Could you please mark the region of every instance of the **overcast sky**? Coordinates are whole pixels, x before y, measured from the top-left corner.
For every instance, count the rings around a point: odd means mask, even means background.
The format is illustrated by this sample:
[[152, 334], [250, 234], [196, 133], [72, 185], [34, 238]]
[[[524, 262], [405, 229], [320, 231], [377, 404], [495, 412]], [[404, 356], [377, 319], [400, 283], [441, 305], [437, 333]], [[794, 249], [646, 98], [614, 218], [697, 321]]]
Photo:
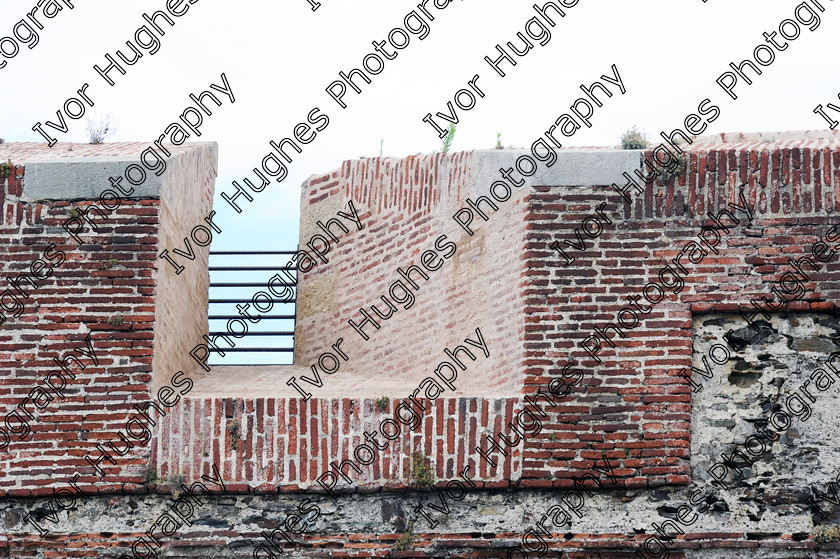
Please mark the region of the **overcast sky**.
[[[589, 84], [616, 64], [627, 91], [596, 110], [591, 129], [583, 129], [563, 145], [615, 145], [624, 129], [636, 124], [651, 137], [679, 126], [705, 97], [721, 108], [721, 115], [705, 133], [821, 129], [828, 124], [812, 112], [816, 104], [836, 103], [840, 85], [834, 61], [840, 29], [840, 5], [832, 0], [819, 0], [825, 9], [817, 30], [803, 30], [751, 86], [738, 84], [734, 102], [714, 81], [733, 62], [741, 62], [786, 18], [793, 18], [798, 2], [779, 0], [580, 0], [553, 29], [550, 42], [537, 46], [501, 79], [483, 59], [500, 43], [512, 40], [534, 14], [533, 1], [457, 0], [442, 11], [427, 5], [435, 19], [425, 40], [415, 37], [359, 95], [348, 92], [344, 111], [324, 91], [340, 72], [360, 67], [364, 56], [417, 5], [404, 0], [322, 1], [314, 13], [307, 0], [243, 1], [200, 0], [165, 33], [158, 53], [144, 56], [110, 87], [93, 69], [94, 64], [106, 65], [105, 55], [122, 48], [144, 22], [141, 14], [164, 8], [166, 1], [118, 2], [99, 0], [71, 0], [75, 7], [43, 21], [38, 44], [31, 50], [25, 47], [0, 70], [1, 137], [9, 141], [44, 141], [31, 127], [38, 121], [55, 120], [55, 111], [86, 82], [94, 110], [119, 115], [120, 127], [112, 141], [154, 141], [191, 102], [188, 96], [220, 83], [224, 71], [235, 96], [205, 120], [200, 139], [219, 143], [219, 168], [215, 204], [224, 232], [213, 243], [213, 249], [292, 249], [297, 242], [300, 185], [308, 176], [337, 168], [343, 160], [378, 155], [401, 156], [438, 149], [441, 141], [422, 119], [426, 113], [445, 110], [446, 102], [477, 73], [484, 96], [470, 112], [462, 112], [452, 151], [493, 148], [499, 131], [505, 146], [528, 146], [580, 95], [579, 84]], [[315, 106], [328, 115], [331, 124], [292, 162], [288, 179], [269, 188], [238, 217], [220, 197], [220, 191], [234, 192], [230, 182], [249, 176], [269, 149], [268, 141], [287, 137]], [[36, 6], [36, 0], [0, 2], [0, 37], [12, 35], [12, 26]], [[60, 141], [86, 142], [85, 118], [70, 122], [69, 134], [55, 134]]]

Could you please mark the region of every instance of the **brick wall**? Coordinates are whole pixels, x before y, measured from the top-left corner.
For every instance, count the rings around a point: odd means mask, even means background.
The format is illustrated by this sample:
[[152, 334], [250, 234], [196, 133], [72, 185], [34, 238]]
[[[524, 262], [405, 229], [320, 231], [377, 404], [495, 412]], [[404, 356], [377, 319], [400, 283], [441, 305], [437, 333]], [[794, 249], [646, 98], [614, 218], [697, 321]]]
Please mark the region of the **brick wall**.
[[[584, 186], [571, 190], [539, 185], [530, 197], [527, 270], [534, 279], [527, 303], [532, 312], [526, 349], [528, 385], [546, 384], [558, 371], [558, 366], [570, 361], [581, 365], [585, 379], [573, 391], [574, 397], [553, 411], [551, 424], [536, 438], [525, 443], [523, 477], [545, 478], [547, 471], [561, 475], [570, 468], [585, 467], [603, 451], [619, 467], [614, 470], [622, 485], [639, 486], [688, 482], [691, 396], [688, 381], [677, 372], [692, 365], [692, 315], [710, 312], [736, 312], [738, 304], [751, 309], [750, 300], [770, 295], [770, 288], [790, 267], [787, 259], [804, 257], [832, 224], [840, 224], [840, 153], [836, 144], [791, 141], [773, 144], [757, 142], [729, 146], [709, 144], [689, 148], [688, 170], [663, 186], [652, 181], [640, 194], [630, 187], [631, 204], [626, 204], [617, 190], [607, 186]], [[602, 363], [595, 362], [579, 346], [595, 327], [616, 322], [617, 313], [628, 304], [625, 296], [639, 294], [644, 285], [712, 220], [729, 202], [738, 203], [741, 187], [754, 217], [749, 223], [744, 213], [732, 211], [741, 222], [722, 235], [718, 256], [711, 252], [697, 266], [690, 263], [684, 291], [667, 296], [611, 349], [603, 339]], [[840, 291], [837, 261], [830, 261], [811, 277], [804, 300], [791, 303], [790, 310], [834, 310]], [[596, 240], [585, 237], [589, 249], [582, 254], [568, 248], [562, 239], [575, 240], [573, 230], [602, 203], [613, 221]], [[548, 246], [556, 240], [578, 259], [570, 264]], [[619, 188], [628, 181], [615, 177]]]
[[[512, 396], [519, 393], [523, 333], [521, 275], [524, 230], [522, 190], [493, 218], [506, 226], [484, 228], [472, 238], [450, 219], [467, 197], [475, 198], [482, 186], [476, 179], [478, 158], [468, 152], [451, 155], [411, 156], [405, 159], [374, 159], [345, 162], [340, 171], [310, 178], [302, 193], [301, 246], [319, 231], [316, 224], [334, 216], [351, 201], [363, 212], [363, 228], [341, 236], [336, 253], [326, 256], [330, 261], [300, 275], [295, 364], [309, 365], [341, 335], [350, 344], [348, 365], [325, 382], [339, 381], [342, 390], [352, 389], [350, 377], [358, 378], [365, 391], [377, 390], [367, 382], [375, 370], [388, 373], [374, 375], [385, 395], [402, 396], [415, 388], [446, 356], [443, 351], [481, 328], [492, 356], [472, 362], [454, 381], [459, 396]], [[366, 326], [363, 331], [372, 339], [365, 341], [347, 322], [363, 323], [360, 307], [376, 318], [369, 306], [388, 311], [380, 296], [389, 297], [389, 286], [398, 280], [411, 288], [396, 270], [419, 266], [430, 277], [426, 281], [414, 271], [411, 275], [420, 288], [414, 292], [415, 302], [408, 310], [397, 303], [397, 311], [387, 320], [377, 319], [382, 329]], [[422, 268], [420, 255], [429, 250], [441, 255], [455, 251], [435, 272]], [[458, 248], [435, 250], [435, 240], [443, 235]], [[326, 395], [340, 394], [326, 386]], [[366, 396], [375, 397], [381, 394], [369, 391]], [[316, 397], [324, 392], [312, 389]], [[499, 322], [499, 315], [510, 319]]]
[[[26, 296], [24, 312], [16, 318], [9, 311], [0, 330], [0, 407], [4, 419], [28, 396], [36, 402], [27, 401], [5, 427], [15, 429], [8, 446], [0, 452], [0, 492], [10, 495], [51, 494], [54, 487], [81, 473], [80, 486], [91, 492], [115, 492], [142, 482], [141, 467], [149, 462], [150, 448], [139, 444], [115, 465], [106, 463], [107, 476], [101, 482], [84, 458], [98, 456], [97, 445], [114, 441], [119, 450], [126, 446], [117, 439], [137, 405], [150, 400], [154, 375], [162, 383], [187, 362], [177, 350], [187, 342], [175, 334], [206, 331], [206, 248], [203, 255], [204, 265], [175, 279], [157, 265], [161, 237], [182, 229], [171, 208], [177, 211], [178, 219], [209, 210], [214, 174], [211, 145], [177, 149], [169, 169], [156, 185], [147, 185], [147, 194], [123, 199], [115, 210], [88, 214], [95, 230], [87, 222], [75, 241], [62, 226], [71, 216], [100, 202], [97, 197], [79, 193], [109, 187], [102, 170], [118, 176], [129, 163], [135, 163], [145, 144], [113, 144], [106, 146], [69, 145], [46, 158], [39, 144], [5, 144], [0, 147], [0, 159], [11, 158], [14, 170], [3, 184], [0, 276], [3, 288], [22, 297], [8, 282], [22, 272], [33, 277], [32, 264], [42, 260], [51, 266], [35, 265], [37, 289], [25, 279], [19, 283]], [[53, 358], [65, 359], [72, 354], [85, 368], [70, 360], [62, 378], [50, 373], [60, 369]], [[85, 338], [89, 339], [98, 362], [74, 350], [78, 347], [89, 353]], [[183, 313], [185, 299], [196, 304], [199, 312]], [[31, 435], [24, 435], [22, 418], [30, 425]], [[180, 190], [167, 186], [169, 180], [178, 180]], [[8, 308], [14, 308], [8, 295], [4, 300]], [[32, 197], [47, 188], [49, 195]]]
[[[476, 218], [470, 236], [451, 219], [466, 199], [486, 195], [499, 167], [510, 167], [522, 151], [495, 151], [346, 162], [339, 170], [309, 178], [302, 191], [301, 247], [352, 200], [365, 228], [340, 234], [325, 263], [299, 275], [295, 366], [237, 368], [235, 386], [226, 367], [216, 367], [199, 381], [197, 391], [161, 427], [157, 444], [159, 472], [206, 472], [215, 459], [222, 459], [233, 480], [262, 490], [308, 488], [336, 460], [346, 460], [368, 431], [394, 410], [444, 356], [442, 349], [456, 345], [478, 325], [487, 337], [492, 357], [472, 363], [458, 377], [457, 394], [426, 402], [422, 426], [398, 439], [342, 488], [405, 486], [410, 481], [409, 454], [419, 451], [431, 457], [439, 480], [453, 479], [463, 464], [491, 484], [562, 487], [607, 456], [620, 486], [656, 486], [689, 482], [690, 394], [686, 379], [676, 374], [692, 360], [692, 313], [734, 309], [768, 290], [784, 271], [788, 257], [800, 255], [834, 222], [835, 144], [813, 141], [691, 146], [686, 172], [662, 185], [649, 183], [627, 206], [611, 183], [623, 184], [622, 172], [634, 173], [650, 152], [560, 151], [558, 164], [533, 176], [534, 189], [518, 189], [486, 222]], [[737, 202], [741, 183], [754, 219], [734, 210], [741, 223], [722, 234], [719, 252], [690, 267], [685, 290], [658, 303], [614, 350], [604, 345], [602, 364], [591, 360], [578, 346], [594, 327], [615, 321], [616, 313], [691, 239], [730, 201]], [[442, 233], [457, 245], [455, 256], [420, 285], [413, 308], [400, 308], [377, 330], [368, 325], [366, 342], [346, 323], [349, 318], [362, 323], [361, 307], [369, 310], [399, 277], [395, 270], [415, 263]], [[475, 449], [489, 447], [486, 437], [500, 434], [517, 441], [508, 425], [524, 406], [523, 397], [547, 388], [570, 360], [579, 366], [583, 379], [559, 405], [546, 407], [542, 431], [528, 434], [506, 454], [496, 449], [497, 468]], [[349, 358], [334, 375], [321, 374], [323, 388], [301, 383], [313, 396], [306, 404], [284, 381], [303, 375], [341, 337]], [[596, 239], [583, 236], [588, 248], [570, 266], [549, 244], [567, 239], [599, 205], [611, 221]], [[818, 275], [820, 289], [805, 298], [817, 309], [832, 309], [837, 284], [830, 282], [837, 265], [831, 263]], [[390, 396], [390, 408], [379, 410], [375, 399]], [[263, 398], [240, 389], [255, 386]], [[453, 426], [466, 437], [449, 438]], [[238, 398], [225, 402], [217, 398], [224, 393]]]
[[[165, 478], [179, 474], [193, 481], [217, 463], [230, 493], [245, 493], [242, 507], [281, 496], [290, 508], [296, 492], [319, 489], [313, 482], [332, 460], [348, 458], [354, 446], [404, 399], [443, 357], [442, 349], [462, 342], [478, 325], [485, 334], [492, 358], [471, 363], [458, 379], [457, 393], [425, 402], [421, 427], [403, 435], [341, 490], [360, 494], [317, 498], [349, 519], [338, 527], [326, 521], [306, 537], [308, 557], [340, 545], [351, 555], [385, 554], [399, 534], [353, 515], [354, 506], [380, 509], [384, 522], [418, 496], [408, 492], [411, 452], [429, 455], [437, 481], [454, 479], [463, 466], [472, 466], [478, 488], [472, 508], [454, 512], [464, 522], [446, 533], [420, 532], [421, 557], [440, 553], [499, 558], [542, 513], [531, 500], [532, 488], [564, 488], [606, 456], [616, 477], [615, 495], [595, 497], [593, 527], [575, 525], [569, 543], [560, 534], [552, 546], [587, 558], [601, 552], [623, 557], [639, 545], [637, 524], [616, 521], [620, 502], [639, 497], [657, 502], [634, 505], [634, 519], [661, 504], [645, 490], [628, 497], [627, 487], [660, 487], [669, 497], [682, 491], [693, 477], [689, 452], [692, 403], [688, 380], [677, 372], [692, 365], [692, 325], [697, 316], [734, 312], [755, 296], [764, 295], [786, 270], [788, 257], [798, 258], [839, 219], [840, 145], [834, 140], [793, 140], [776, 142], [702, 143], [690, 147], [687, 170], [664, 185], [650, 184], [627, 205], [610, 184], [641, 168], [642, 153], [607, 150], [561, 151], [556, 166], [541, 171], [485, 222], [476, 220], [470, 236], [450, 219], [467, 198], [486, 195], [500, 165], [508, 168], [523, 151], [499, 151], [346, 162], [339, 170], [309, 178], [302, 192], [301, 245], [351, 199], [361, 211], [365, 229], [344, 234], [324, 265], [300, 276], [295, 366], [254, 367], [233, 379], [220, 366], [205, 375], [182, 359], [186, 348], [200, 340], [200, 317], [187, 319], [185, 335], [166, 337], [150, 326], [181, 324], [173, 309], [179, 297], [207, 297], [201, 270], [193, 281], [149, 271], [158, 296], [155, 309], [138, 292], [110, 292], [114, 305], [82, 309], [93, 318], [78, 321], [119, 351], [137, 347], [146, 361], [117, 363], [128, 372], [119, 377], [112, 365], [84, 370], [99, 373], [79, 395], [79, 404], [102, 410], [90, 400], [102, 377], [115, 379], [100, 396], [115, 399], [107, 414], [92, 412], [68, 430], [77, 436], [99, 437], [125, 419], [129, 403], [149, 397], [150, 382], [166, 384], [178, 367], [195, 376], [195, 390], [159, 421], [149, 455], [139, 453], [113, 471], [114, 484], [95, 484], [98, 493], [172, 491]], [[615, 320], [627, 295], [637, 293], [709, 220], [703, 217], [736, 201], [741, 183], [754, 216], [723, 233], [719, 253], [690, 268], [684, 291], [668, 296], [613, 348], [604, 346], [597, 363], [579, 346], [595, 327]], [[444, 233], [457, 245], [456, 255], [419, 287], [414, 308], [399, 310], [364, 342], [346, 323], [363, 307], [369, 308], [397, 277], [396, 267], [415, 263], [427, 245]], [[473, 449], [488, 435], [502, 431], [524, 406], [524, 398], [558, 378], [566, 361], [578, 362], [583, 379], [558, 406], [543, 408], [548, 415], [539, 434], [529, 434], [492, 468]], [[257, 537], [248, 512], [218, 510], [226, 518], [184, 530], [174, 549], [184, 555], [205, 556], [225, 544], [224, 556], [249, 556]], [[43, 452], [43, 447], [8, 458], [0, 478], [8, 495], [51, 494], [51, 482], [81, 463], [80, 456]], [[723, 529], [697, 530], [671, 556], [718, 557], [704, 548], [737, 549], [744, 545], [809, 554], [817, 545], [791, 527], [774, 527], [762, 543]], [[284, 382], [292, 375], [300, 376], [339, 336], [348, 341], [349, 362], [333, 375], [322, 375], [324, 385], [306, 403]], [[838, 263], [831, 261], [812, 277], [803, 300], [790, 305], [792, 311], [836, 312]], [[569, 266], [550, 244], [573, 238], [573, 229], [600, 207], [612, 221]], [[32, 202], [8, 202], [20, 194], [17, 177], [7, 188], [4, 231], [11, 242], [27, 235], [25, 213], [32, 206], [32, 227], [48, 227]], [[139, 254], [154, 258], [164, 234], [174, 242], [185, 233], [171, 222], [179, 205], [164, 199], [138, 200], [122, 207], [155, 209], [159, 239]], [[81, 535], [64, 526], [55, 541], [83, 540], [78, 557], [133, 538], [140, 529], [97, 525], [113, 539]], [[145, 328], [92, 328], [131, 295], [124, 305], [144, 306]], [[193, 218], [207, 213], [207, 175], [199, 175], [183, 210]], [[17, 324], [6, 341], [9, 362], [19, 362], [18, 352], [34, 351]], [[29, 554], [43, 543], [26, 525], [9, 553]], [[484, 519], [509, 505], [522, 508], [519, 523], [507, 529], [502, 511], [486, 535]], [[139, 471], [148, 459], [162, 483], [142, 488]], [[6, 399], [19, 396], [25, 385], [13, 372], [3, 384]], [[94, 290], [89, 264], [73, 285]], [[118, 397], [129, 373], [141, 390]], [[125, 336], [146, 331], [155, 351]], [[96, 239], [106, 255], [120, 235]], [[33, 331], [49, 321], [43, 312], [31, 321]], [[62, 331], [59, 352], [75, 346]], [[375, 490], [400, 505], [380, 504]], [[42, 214], [64, 207], [56, 200]], [[383, 410], [374, 400], [390, 396]], [[113, 503], [136, 508], [121, 497]], [[493, 493], [513, 486], [518, 492]]]
[[[439, 480], [455, 479], [465, 467], [482, 483], [506, 485], [521, 475], [520, 451], [499, 457], [497, 467], [488, 467], [474, 450], [483, 433], [491, 433], [512, 421], [520, 407], [524, 323], [522, 315], [522, 254], [525, 224], [521, 190], [496, 217], [506, 226], [489, 228], [472, 238], [450, 219], [467, 195], [475, 198], [484, 185], [477, 179], [479, 159], [469, 153], [347, 162], [338, 171], [311, 177], [302, 189], [301, 249], [314, 234], [323, 234], [317, 225], [348, 211], [350, 200], [361, 214], [362, 230], [341, 219], [348, 227], [320, 264], [308, 272], [299, 272], [294, 366], [215, 367], [197, 382], [196, 391], [162, 425], [155, 448], [161, 477], [177, 471], [195, 476], [215, 463], [223, 464], [230, 480], [264, 491], [313, 487], [318, 476], [330, 469], [330, 462], [353, 458], [353, 450], [390, 415], [446, 357], [445, 351], [476, 337], [477, 326], [486, 341], [491, 357], [479, 356], [460, 371], [452, 389], [435, 401], [425, 399], [422, 423], [413, 430], [407, 429], [369, 465], [359, 465], [363, 473], [347, 472], [355, 485], [340, 484], [340, 489], [354, 491], [358, 487], [404, 487], [411, 481], [410, 456], [416, 452], [429, 456]], [[380, 330], [366, 325], [367, 342], [346, 321], [363, 322], [359, 308], [388, 310], [380, 298], [410, 265], [420, 266], [421, 253], [432, 250], [441, 234], [458, 247], [437, 271], [427, 271], [428, 281], [412, 273], [419, 286], [411, 309], [399, 305], [391, 318], [380, 321]], [[285, 381], [293, 375], [314, 377], [309, 368], [340, 338], [348, 358], [333, 375], [321, 373], [323, 389], [299, 381], [313, 396], [307, 403]], [[384, 411], [375, 401], [383, 396], [390, 399]]]

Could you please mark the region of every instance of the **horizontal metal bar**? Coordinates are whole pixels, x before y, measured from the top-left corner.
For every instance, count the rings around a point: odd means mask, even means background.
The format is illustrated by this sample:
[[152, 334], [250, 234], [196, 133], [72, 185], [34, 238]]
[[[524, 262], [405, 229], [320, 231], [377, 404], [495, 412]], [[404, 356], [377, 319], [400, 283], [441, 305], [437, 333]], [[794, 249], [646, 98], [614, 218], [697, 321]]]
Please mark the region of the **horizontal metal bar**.
[[251, 267], [247, 266], [209, 266], [207, 269], [213, 272], [275, 272], [279, 270], [294, 270], [294, 267], [283, 266], [279, 267], [273, 266], [269, 266], [265, 267], [261, 266], [255, 266]]
[[[295, 332], [291, 331], [267, 332], [250, 332], [245, 334], [245, 337], [250, 336], [293, 336]], [[209, 332], [208, 335], [230, 335], [230, 332]]]
[[[208, 287], [266, 287], [268, 283], [264, 282], [265, 283], [210, 283]], [[296, 286], [296, 283], [283, 282], [281, 283], [274, 283], [273, 286], [288, 286], [292, 287]]]
[[[208, 318], [209, 320], [218, 319], [241, 319], [245, 317], [239, 315], [209, 315]], [[267, 316], [261, 316], [261, 319], [295, 319], [295, 315], [277, 315], [273, 316], [269, 315]]]
[[[209, 299], [209, 303], [213, 304], [230, 303], [251, 303], [254, 301], [247, 299]], [[284, 301], [277, 299], [271, 299], [272, 303], [276, 303], [285, 304], [293, 303], [293, 301]]]
[[[297, 276], [296, 265], [287, 265], [264, 266], [248, 266], [212, 265], [208, 267], [208, 272], [276, 272], [285, 271], [290, 273], [291, 278], [286, 278], [281, 282], [273, 282], [272, 286], [290, 287], [297, 290], [297, 281], [293, 278]], [[235, 348], [213, 348], [209, 350], [215, 355], [228, 352], [241, 354], [252, 353], [292, 353], [295, 348], [277, 348], [259, 347], [253, 348], [237, 347]], [[286, 256], [290, 257], [298, 253], [298, 250], [284, 251], [223, 251], [210, 251], [210, 257], [223, 256], [247, 256], [251, 255], [276, 256]], [[245, 281], [240, 283], [229, 281], [210, 282], [210, 288], [267, 288], [268, 282]], [[249, 332], [244, 336], [269, 336], [289, 338], [294, 342], [294, 331], [270, 331], [268, 332]], [[209, 303], [215, 305], [236, 303], [243, 304], [252, 302], [252, 300], [237, 298], [216, 298], [209, 299]], [[261, 318], [276, 320], [296, 320], [296, 314], [259, 316]], [[207, 320], [219, 320], [242, 319], [242, 315], [209, 315]], [[209, 333], [210, 336], [223, 336], [231, 333], [223, 331], [214, 331]], [[287, 301], [271, 298], [272, 303], [282, 304]], [[257, 363], [247, 363], [243, 365], [257, 366]], [[211, 259], [213, 265], [219, 260]], [[230, 292], [234, 297], [237, 292]], [[237, 262], [229, 260], [222, 262]]]
[[[207, 364], [213, 367], [266, 367], [272, 365], [282, 366], [283, 365], [291, 365], [291, 363], [226, 363], [222, 361], [218, 363], [211, 362]], [[217, 356], [214, 355], [209, 358], [213, 359]]]
[[209, 351], [212, 352], [222, 352], [226, 353], [229, 352], [292, 352], [295, 350], [292, 348], [226, 348], [222, 349], [216, 348], [210, 348]]
[[209, 254], [212, 255], [282, 255], [292, 255], [297, 253], [297, 251], [210, 251]]

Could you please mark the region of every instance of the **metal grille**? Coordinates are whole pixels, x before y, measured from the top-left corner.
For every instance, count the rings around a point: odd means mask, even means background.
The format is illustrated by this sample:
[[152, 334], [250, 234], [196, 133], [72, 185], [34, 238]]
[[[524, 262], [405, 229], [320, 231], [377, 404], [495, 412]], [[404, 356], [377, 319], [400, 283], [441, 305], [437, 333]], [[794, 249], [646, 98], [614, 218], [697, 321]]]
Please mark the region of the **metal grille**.
[[[210, 274], [208, 319], [211, 350], [210, 365], [240, 365], [291, 364], [293, 359], [297, 287], [297, 269], [289, 262], [296, 251], [210, 251]], [[242, 323], [247, 324], [247, 332], [243, 332]], [[284, 303], [281, 297], [291, 299]], [[224, 337], [235, 345], [231, 347]], [[289, 297], [288, 287], [294, 295]], [[251, 322], [258, 317], [259, 322]]]

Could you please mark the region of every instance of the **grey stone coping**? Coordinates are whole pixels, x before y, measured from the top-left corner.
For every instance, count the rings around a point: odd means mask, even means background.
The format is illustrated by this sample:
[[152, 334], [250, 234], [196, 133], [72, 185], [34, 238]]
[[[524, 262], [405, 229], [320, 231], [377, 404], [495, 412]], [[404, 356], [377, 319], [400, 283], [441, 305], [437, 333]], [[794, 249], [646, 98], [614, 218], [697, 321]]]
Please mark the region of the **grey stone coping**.
[[[181, 159], [193, 150], [182, 147], [166, 158], [166, 169], [160, 176], [142, 166], [140, 162], [140, 152], [133, 156], [125, 155], [104, 156], [54, 157], [46, 156], [34, 158], [25, 163], [22, 198], [26, 201], [49, 200], [97, 200], [102, 192], [109, 189], [114, 190], [123, 198], [139, 199], [160, 197], [164, 185], [171, 183], [181, 167]], [[125, 177], [126, 169], [132, 165], [137, 165], [145, 171], [146, 177], [139, 185], [132, 185]], [[218, 148], [215, 142], [195, 144], [198, 149], [207, 146], [214, 174], [218, 166]], [[121, 187], [126, 191], [135, 189], [131, 195], [125, 196], [111, 185], [110, 177], [123, 177]], [[141, 175], [134, 170], [131, 176], [138, 177]]]
[[[556, 150], [557, 159], [551, 167], [547, 167], [545, 163], [537, 161], [537, 170], [535, 174], [525, 179], [527, 183], [536, 186], [608, 186], [613, 183], [624, 184], [623, 173], [631, 173], [642, 168], [642, 150], [617, 150], [597, 149], [565, 150]], [[476, 181], [480, 188], [500, 179], [499, 169], [514, 166], [518, 157], [528, 155], [533, 158], [530, 150], [523, 149], [507, 150], [483, 150], [475, 152], [477, 167]]]

